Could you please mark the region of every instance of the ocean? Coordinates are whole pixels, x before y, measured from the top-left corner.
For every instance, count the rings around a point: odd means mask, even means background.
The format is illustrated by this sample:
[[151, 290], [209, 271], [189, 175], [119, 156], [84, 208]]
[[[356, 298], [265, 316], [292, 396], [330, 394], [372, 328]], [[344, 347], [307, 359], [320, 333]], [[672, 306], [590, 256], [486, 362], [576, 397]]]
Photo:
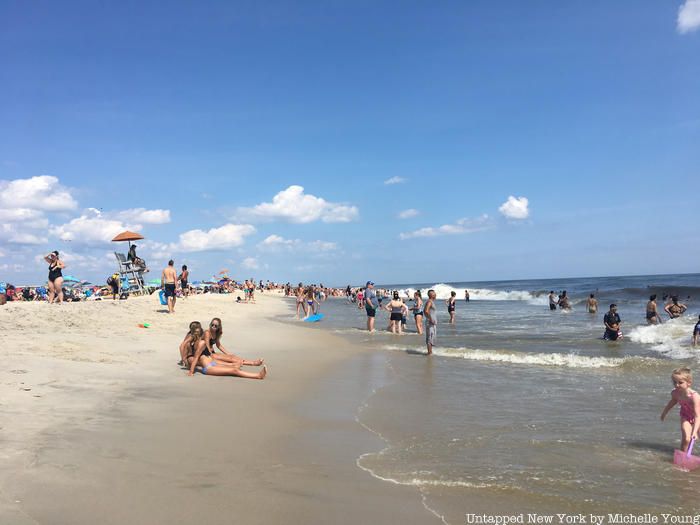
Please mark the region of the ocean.
[[[373, 374], [372, 393], [356, 413], [359, 423], [383, 439], [386, 448], [357, 457], [357, 466], [383, 481], [415, 487], [425, 506], [449, 524], [465, 523], [466, 513], [513, 515], [524, 512], [557, 513], [689, 514], [699, 512], [700, 473], [684, 473], [673, 468], [671, 461], [680, 438], [678, 409], [673, 409], [663, 424], [658, 418], [672, 391], [670, 372], [681, 365], [697, 369], [700, 350], [691, 348], [691, 332], [700, 312], [700, 274], [482, 282], [377, 284], [377, 288], [397, 289], [404, 293], [435, 288], [438, 298], [438, 337], [433, 357], [426, 358], [424, 338], [417, 335], [411, 314], [405, 335], [387, 333], [388, 312], [377, 314], [377, 332], [370, 334], [365, 330], [366, 313], [345, 299], [331, 298], [320, 305], [326, 317], [308, 329], [329, 330], [380, 356], [385, 370]], [[612, 302], [618, 305], [624, 339], [614, 342], [604, 342], [602, 317]], [[680, 319], [668, 320], [663, 310], [662, 295], [678, 295], [689, 310]], [[647, 327], [644, 307], [651, 292], [658, 294], [657, 303], [665, 323]], [[567, 290], [573, 308], [569, 312], [548, 310], [547, 294]], [[456, 324], [450, 326], [445, 301], [453, 289], [457, 294]], [[588, 314], [584, 304], [590, 292], [600, 301], [598, 314]], [[469, 289], [471, 301], [464, 301], [464, 290]]]

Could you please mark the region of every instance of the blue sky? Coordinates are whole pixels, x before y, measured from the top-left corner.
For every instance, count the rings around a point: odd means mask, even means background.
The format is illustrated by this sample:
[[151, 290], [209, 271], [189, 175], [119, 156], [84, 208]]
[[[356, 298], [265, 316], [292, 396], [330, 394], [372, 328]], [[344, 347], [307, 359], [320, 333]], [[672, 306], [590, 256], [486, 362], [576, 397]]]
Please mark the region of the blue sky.
[[143, 233], [138, 252], [157, 270], [169, 258], [191, 267], [194, 278], [204, 279], [227, 267], [235, 277], [344, 284], [373, 280], [385, 283], [697, 272], [700, 167], [700, 0], [529, 2], [226, 2], [122, 2], [99, 6], [91, 2], [0, 2], [0, 270], [0, 279], [20, 284], [42, 282], [47, 273], [41, 256], [53, 248], [65, 253], [67, 273], [101, 283], [114, 267], [112, 235], [126, 227]]

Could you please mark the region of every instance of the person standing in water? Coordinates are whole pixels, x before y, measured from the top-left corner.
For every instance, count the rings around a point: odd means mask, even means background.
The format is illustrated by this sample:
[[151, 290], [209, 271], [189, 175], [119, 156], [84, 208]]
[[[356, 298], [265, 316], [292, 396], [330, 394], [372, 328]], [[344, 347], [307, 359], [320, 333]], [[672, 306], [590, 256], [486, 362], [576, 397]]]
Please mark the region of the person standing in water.
[[563, 310], [570, 310], [571, 306], [567, 295], [567, 291], [565, 289], [559, 297], [558, 304], [560, 309]]
[[597, 313], [598, 303], [598, 302], [593, 293], [591, 293], [587, 301], [587, 309], [588, 313], [594, 314]]
[[464, 292], [465, 298], [465, 302], [469, 302], [470, 300], [470, 295], [467, 289], [466, 288]]
[[426, 333], [426, 338], [427, 354], [431, 356], [433, 347], [435, 343], [437, 332], [437, 319], [436, 315], [437, 309], [435, 306], [436, 292], [431, 289], [428, 293], [428, 298], [424, 305], [424, 314], [427, 320]]
[[555, 311], [557, 308], [558, 301], [555, 295], [554, 291], [550, 291], [548, 298], [550, 311]]
[[700, 315], [698, 321], [695, 325], [693, 330], [692, 343], [693, 347], [696, 347], [700, 341]]
[[609, 312], [605, 314], [604, 319], [605, 331], [603, 339], [610, 341], [617, 341], [621, 336], [620, 327], [621, 321], [620, 317], [617, 313], [617, 308], [616, 304], [611, 304], [610, 307]]
[[657, 309], [656, 299], [658, 295], [654, 294], [649, 297], [649, 300], [646, 306], [646, 313], [645, 317], [648, 324], [654, 324], [661, 323], [662, 321]]
[[678, 302], [678, 296], [671, 296], [672, 303], [667, 305], [664, 309], [668, 314], [671, 319], [679, 318], [687, 309], [686, 305]]
[[367, 329], [369, 332], [373, 332], [375, 328], [375, 320], [376, 312], [379, 307], [379, 304], [373, 282], [367, 281], [364, 293], [364, 301], [367, 318]]
[[454, 324], [455, 320], [456, 297], [456, 292], [452, 290], [451, 297], [446, 301], [447, 309], [448, 313], [450, 316], [449, 324]]

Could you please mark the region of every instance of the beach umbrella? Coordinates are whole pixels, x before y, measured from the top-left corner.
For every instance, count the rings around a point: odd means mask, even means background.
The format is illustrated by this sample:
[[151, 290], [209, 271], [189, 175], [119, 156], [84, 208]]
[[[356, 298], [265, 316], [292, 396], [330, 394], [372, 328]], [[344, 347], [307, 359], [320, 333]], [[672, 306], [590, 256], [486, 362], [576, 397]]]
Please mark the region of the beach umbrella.
[[71, 275], [65, 275], [67, 276], [63, 276], [64, 282], [65, 283], [79, 283], [80, 281], [81, 280]]
[[137, 240], [144, 239], [144, 237], [137, 233], [129, 231], [124, 231], [113, 238], [111, 242], [122, 242], [127, 241], [130, 247], [131, 241]]

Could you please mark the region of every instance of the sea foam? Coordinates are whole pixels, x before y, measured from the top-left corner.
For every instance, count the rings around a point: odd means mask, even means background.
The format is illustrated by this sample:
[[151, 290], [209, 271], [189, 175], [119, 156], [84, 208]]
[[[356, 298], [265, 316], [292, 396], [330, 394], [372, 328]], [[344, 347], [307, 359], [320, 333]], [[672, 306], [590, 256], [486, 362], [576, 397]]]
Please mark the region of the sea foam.
[[678, 359], [682, 359], [690, 357], [697, 357], [698, 353], [694, 350], [690, 344], [695, 319], [687, 317], [669, 320], [661, 324], [644, 326], [638, 326], [633, 329], [626, 335], [631, 341], [639, 343], [651, 345], [652, 349], [668, 357]]
[[[503, 291], [488, 289], [469, 288], [470, 300], [505, 301], [525, 301], [531, 304], [544, 305], [548, 303], [547, 295], [536, 295], [528, 291], [522, 290]], [[464, 289], [459, 289], [443, 283], [437, 283], [435, 285], [421, 289], [424, 299], [426, 298], [428, 289], [435, 290], [437, 299], [446, 300], [451, 296], [451, 292], [455, 292], [458, 300], [464, 300]], [[416, 288], [408, 288], [400, 291], [405, 297], [412, 298]]]

